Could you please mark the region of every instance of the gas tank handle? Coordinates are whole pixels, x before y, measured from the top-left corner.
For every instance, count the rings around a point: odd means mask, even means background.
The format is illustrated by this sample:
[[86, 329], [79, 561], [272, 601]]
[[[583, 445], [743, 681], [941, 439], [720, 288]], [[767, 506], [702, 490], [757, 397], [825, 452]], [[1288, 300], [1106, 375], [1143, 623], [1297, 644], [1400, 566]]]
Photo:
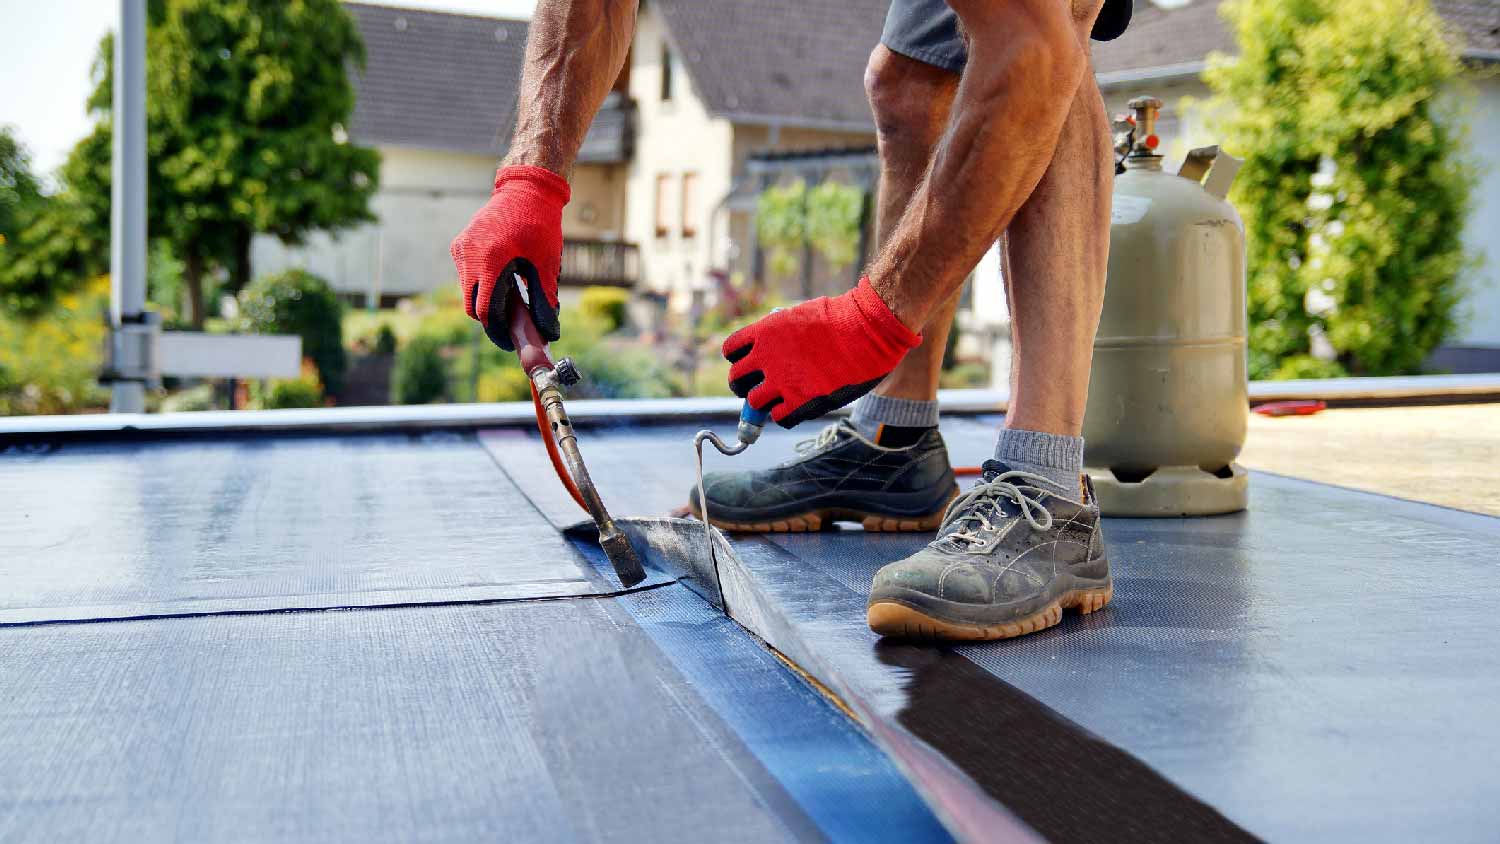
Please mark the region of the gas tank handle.
[[1220, 199], [1225, 199], [1234, 179], [1243, 163], [1243, 160], [1228, 154], [1217, 145], [1211, 145], [1190, 150], [1178, 172], [1179, 176], [1201, 184], [1207, 193]]

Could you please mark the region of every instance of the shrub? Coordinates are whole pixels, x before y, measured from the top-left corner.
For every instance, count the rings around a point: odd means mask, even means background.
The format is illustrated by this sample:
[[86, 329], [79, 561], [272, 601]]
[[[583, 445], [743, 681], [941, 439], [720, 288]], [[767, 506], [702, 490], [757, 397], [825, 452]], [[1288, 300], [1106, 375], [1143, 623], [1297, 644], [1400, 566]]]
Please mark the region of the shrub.
[[443, 344], [439, 338], [426, 334], [420, 334], [409, 342], [398, 352], [392, 373], [391, 399], [398, 404], [427, 404], [443, 398], [447, 395], [447, 372], [443, 355]]
[[106, 332], [105, 316], [109, 299], [109, 279], [100, 276], [79, 290], [60, 295], [51, 310], [45, 311], [32, 320], [0, 310], [0, 395], [0, 415], [61, 414], [98, 408], [108, 404], [108, 394], [98, 383]]
[[531, 399], [530, 381], [515, 362], [511, 361], [509, 366], [497, 366], [481, 373], [479, 379], [477, 400], [483, 402], [523, 401]]
[[377, 331], [375, 341], [373, 345], [374, 353], [382, 355], [390, 355], [395, 353], [397, 349], [397, 341], [393, 328], [387, 323], [382, 323]]
[[665, 398], [680, 394], [673, 374], [656, 353], [644, 347], [595, 339], [591, 343], [569, 342], [565, 333], [563, 340], [553, 345], [554, 360], [565, 356], [572, 357], [583, 377], [579, 384], [567, 389], [569, 397], [590, 398]]
[[342, 306], [333, 291], [325, 281], [302, 270], [294, 269], [277, 274], [260, 277], [239, 294], [240, 329], [265, 334], [294, 334], [302, 337], [302, 354], [313, 361], [320, 381], [332, 395], [338, 395], [348, 363], [342, 343]]
[[[1441, 113], [1439, 93], [1462, 72], [1459, 58], [1441, 19], [1428, 3], [1405, 0], [1236, 0], [1223, 8], [1240, 46], [1237, 59], [1214, 56], [1205, 77], [1216, 96], [1211, 106], [1229, 149], [1248, 156], [1231, 195], [1246, 220], [1249, 258], [1250, 374], [1256, 378], [1333, 374], [1380, 375], [1413, 372], [1453, 328], [1462, 272], [1469, 263], [1461, 241], [1475, 175], [1462, 159], [1463, 131]], [[1328, 342], [1322, 351], [1313, 342], [1319, 335]]]
[[217, 408], [218, 403], [213, 384], [203, 383], [168, 395], [162, 399], [160, 407], [161, 412], [168, 413], [209, 411]]
[[315, 380], [305, 379], [274, 380], [262, 396], [260, 403], [261, 409], [300, 408], [310, 408], [323, 406], [322, 389]]
[[593, 286], [583, 289], [578, 305], [578, 311], [586, 316], [608, 326], [604, 333], [611, 333], [618, 330], [625, 324], [627, 313], [626, 309], [630, 296], [629, 290], [614, 287]]

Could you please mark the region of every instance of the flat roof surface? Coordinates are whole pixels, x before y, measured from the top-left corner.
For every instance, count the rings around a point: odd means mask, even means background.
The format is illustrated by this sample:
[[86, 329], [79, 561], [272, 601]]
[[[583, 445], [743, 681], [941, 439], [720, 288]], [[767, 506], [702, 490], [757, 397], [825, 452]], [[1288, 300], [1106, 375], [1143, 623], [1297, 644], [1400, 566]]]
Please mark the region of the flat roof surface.
[[[868, 534], [856, 529], [734, 538], [739, 561], [792, 631], [786, 649], [805, 645], [824, 682], [882, 702], [876, 708], [897, 722], [918, 724], [923, 739], [964, 761], [975, 783], [1045, 837], [1061, 840], [1205, 840], [1247, 833], [1272, 840], [1489, 840], [1490, 808], [1500, 789], [1491, 767], [1500, 745], [1493, 702], [1500, 693], [1500, 650], [1494, 647], [1500, 519], [1267, 474], [1252, 473], [1250, 509], [1234, 515], [1181, 519], [1105, 519], [1105, 536], [1115, 579], [1115, 598], [1107, 609], [1016, 640], [939, 649], [882, 643], [864, 625], [863, 605], [874, 569], [917, 550], [926, 534]], [[589, 432], [591, 472], [634, 512], [661, 512], [684, 503], [692, 482], [691, 425], [614, 428]], [[517, 446], [496, 451], [528, 497], [555, 520], [572, 519], [571, 505], [540, 470], [541, 449]], [[945, 418], [943, 432], [954, 464], [977, 464], [989, 455], [1000, 417]], [[793, 442], [817, 431], [775, 431], [739, 458], [710, 457], [709, 470], [765, 466], [787, 459]], [[1080, 806], [1071, 784], [1081, 780], [1129, 798], [1116, 811], [1105, 805]], [[1083, 758], [1064, 758], [1058, 748], [1076, 741], [1067, 724], [1103, 741]], [[1228, 819], [1224, 824], [1172, 791], [1173, 785]], [[780, 647], [773, 624], [757, 631]], [[1036, 781], [1065, 771], [1048, 787]]]
[[941, 841], [949, 837], [896, 767], [857, 726], [735, 623], [660, 573], [623, 595], [576, 545], [551, 527], [468, 433], [316, 436], [277, 435], [16, 446], [0, 455], [0, 747], [0, 840], [234, 840], [803, 841], [830, 840]]
[[[1500, 727], [1490, 711], [1500, 689], [1500, 652], [1492, 646], [1500, 520], [1262, 473], [1252, 474], [1250, 510], [1217, 518], [1105, 521], [1117, 590], [1110, 608], [1019, 640], [947, 649], [879, 641], [864, 625], [863, 604], [872, 570], [921, 546], [927, 536], [840, 529], [817, 534], [736, 537], [725, 560], [733, 621], [663, 571], [622, 593], [596, 548], [559, 530], [580, 516], [558, 487], [534, 433], [515, 428], [478, 437], [472, 432], [97, 434], [91, 439], [12, 439], [0, 458], [0, 672], [0, 838], [396, 840], [507, 836], [520, 840], [947, 840], [955, 831], [974, 840], [1488, 840]], [[686, 502], [693, 472], [690, 424], [637, 425], [625, 418], [580, 429], [589, 466], [616, 515], [659, 515]], [[943, 425], [955, 464], [975, 464], [988, 455], [998, 417], [953, 415]], [[713, 457], [709, 469], [761, 467], [787, 458], [797, 433], [774, 430], [741, 458]]]

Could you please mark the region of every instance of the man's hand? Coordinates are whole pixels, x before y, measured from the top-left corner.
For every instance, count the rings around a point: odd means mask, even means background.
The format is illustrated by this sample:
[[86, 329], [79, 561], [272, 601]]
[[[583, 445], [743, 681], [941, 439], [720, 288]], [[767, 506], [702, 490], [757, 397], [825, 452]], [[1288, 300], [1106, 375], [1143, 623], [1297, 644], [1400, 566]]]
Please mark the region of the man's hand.
[[[540, 166], [514, 165], [498, 170], [492, 196], [451, 244], [450, 250], [457, 268], [466, 314], [479, 321], [492, 341], [507, 351], [514, 351], [506, 318], [511, 296], [518, 295], [531, 312], [536, 328], [547, 342], [559, 339], [557, 278], [560, 271], [563, 239], [561, 221], [562, 209], [570, 199], [570, 187], [564, 178]], [[523, 291], [511, 273], [518, 273], [527, 284]]]
[[729, 376], [731, 390], [759, 411], [769, 410], [774, 420], [786, 429], [852, 402], [875, 387], [922, 338], [900, 322], [865, 277], [855, 289], [835, 298], [820, 297], [784, 311], [776, 311], [731, 335], [723, 344], [723, 354], [732, 364]]

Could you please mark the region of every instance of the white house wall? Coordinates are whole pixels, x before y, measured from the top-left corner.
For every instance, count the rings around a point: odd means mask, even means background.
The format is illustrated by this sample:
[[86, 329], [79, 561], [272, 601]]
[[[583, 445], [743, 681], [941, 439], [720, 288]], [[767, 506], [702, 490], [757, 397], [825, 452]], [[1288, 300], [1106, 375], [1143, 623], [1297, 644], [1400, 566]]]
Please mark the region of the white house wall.
[[[334, 235], [317, 234], [301, 247], [287, 247], [274, 237], [259, 236], [252, 242], [252, 267], [257, 276], [297, 266], [327, 279], [337, 292], [372, 296], [411, 295], [456, 282], [448, 247], [452, 239], [490, 196], [497, 162], [494, 155], [382, 146], [381, 185], [370, 206], [378, 221]], [[619, 167], [583, 166], [572, 175], [574, 198], [564, 212], [564, 228], [569, 237], [600, 238], [618, 235], [621, 212]]]
[[252, 245], [252, 266], [258, 275], [297, 266], [325, 278], [339, 292], [372, 295], [400, 295], [425, 291], [455, 280], [447, 245], [487, 197], [491, 188], [496, 161], [492, 155], [470, 155], [397, 147], [381, 147], [381, 187], [370, 203], [377, 222], [335, 235], [317, 234], [303, 247], [286, 247], [273, 237], [257, 237]]
[[1470, 290], [1464, 301], [1464, 321], [1453, 344], [1500, 347], [1500, 245], [1496, 245], [1500, 238], [1500, 79], [1492, 76], [1473, 82], [1474, 98], [1468, 116], [1470, 129], [1469, 146], [1471, 155], [1480, 169], [1480, 176], [1472, 195], [1474, 206], [1465, 230], [1465, 242], [1470, 252], [1484, 260], [1471, 279]]
[[[643, 288], [672, 295], [679, 308], [688, 292], [704, 287], [710, 265], [710, 229], [707, 217], [716, 203], [728, 192], [731, 182], [732, 128], [727, 120], [709, 115], [694, 90], [684, 65], [673, 62], [673, 99], [664, 103], [661, 98], [662, 69], [661, 56], [666, 34], [660, 19], [648, 5], [641, 12], [632, 51], [630, 94], [636, 100], [639, 130], [635, 156], [628, 169], [625, 205], [625, 238], [639, 245]], [[686, 173], [697, 173], [697, 231], [693, 237], [684, 237], [681, 225], [682, 176]], [[669, 223], [665, 236], [657, 237], [656, 187], [658, 174], [668, 179], [663, 218]], [[716, 239], [723, 238], [724, 226], [716, 228]]]

